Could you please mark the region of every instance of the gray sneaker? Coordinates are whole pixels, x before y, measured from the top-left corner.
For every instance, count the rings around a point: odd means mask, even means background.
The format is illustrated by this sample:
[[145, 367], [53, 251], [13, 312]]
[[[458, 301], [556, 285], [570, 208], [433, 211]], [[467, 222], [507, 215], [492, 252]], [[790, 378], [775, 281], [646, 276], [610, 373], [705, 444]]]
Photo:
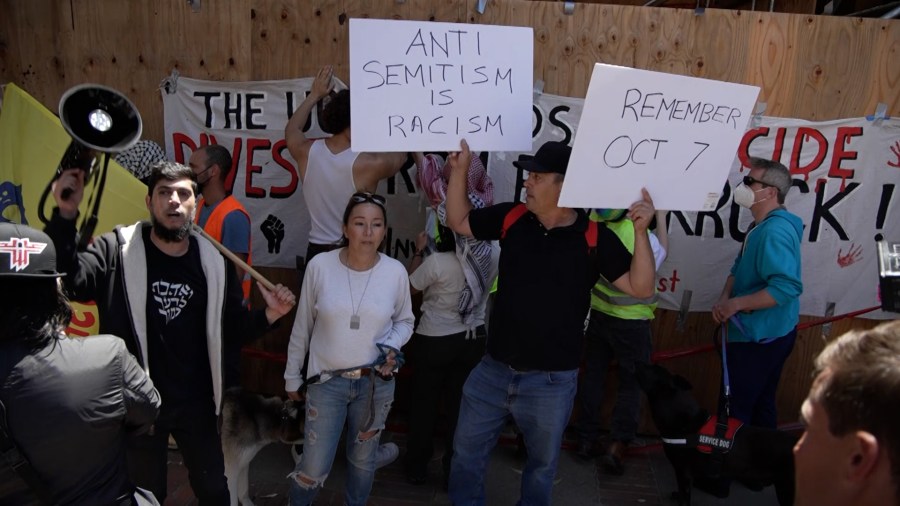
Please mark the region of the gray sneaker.
[[399, 455], [399, 448], [394, 442], [388, 442], [390, 443], [381, 444], [376, 451], [375, 464], [375, 469], [379, 469], [388, 465], [395, 461]]

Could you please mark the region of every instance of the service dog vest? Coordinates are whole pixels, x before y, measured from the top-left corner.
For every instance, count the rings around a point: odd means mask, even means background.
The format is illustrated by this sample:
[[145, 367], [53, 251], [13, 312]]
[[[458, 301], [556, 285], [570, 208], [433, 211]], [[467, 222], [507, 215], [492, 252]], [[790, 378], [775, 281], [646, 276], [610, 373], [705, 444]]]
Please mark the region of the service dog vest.
[[727, 428], [722, 436], [716, 435], [718, 418], [710, 416], [696, 434], [692, 434], [684, 438], [661, 438], [665, 444], [694, 447], [699, 451], [703, 453], [710, 454], [714, 451], [721, 453], [728, 453], [739, 430], [743, 426], [743, 422], [730, 416], [727, 421]]

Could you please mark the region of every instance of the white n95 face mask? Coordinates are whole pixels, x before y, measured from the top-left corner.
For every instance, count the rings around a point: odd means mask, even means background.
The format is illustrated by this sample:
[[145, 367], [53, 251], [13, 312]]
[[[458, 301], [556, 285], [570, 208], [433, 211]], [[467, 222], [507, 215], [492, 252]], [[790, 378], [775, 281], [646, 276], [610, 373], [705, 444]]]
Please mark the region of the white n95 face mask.
[[[733, 189], [733, 201], [738, 205], [749, 209], [755, 204], [755, 192], [743, 183], [741, 183]], [[766, 188], [764, 188], [757, 191], [762, 191]]]

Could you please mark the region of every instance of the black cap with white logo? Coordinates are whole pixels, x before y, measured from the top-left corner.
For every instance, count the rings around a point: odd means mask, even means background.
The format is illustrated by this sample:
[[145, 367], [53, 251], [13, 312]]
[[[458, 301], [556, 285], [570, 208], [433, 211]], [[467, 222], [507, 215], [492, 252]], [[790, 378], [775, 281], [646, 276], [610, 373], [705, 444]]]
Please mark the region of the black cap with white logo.
[[49, 236], [42, 232], [26, 225], [11, 223], [0, 223], [0, 278], [54, 278], [64, 275], [56, 271], [56, 251], [53, 243]]

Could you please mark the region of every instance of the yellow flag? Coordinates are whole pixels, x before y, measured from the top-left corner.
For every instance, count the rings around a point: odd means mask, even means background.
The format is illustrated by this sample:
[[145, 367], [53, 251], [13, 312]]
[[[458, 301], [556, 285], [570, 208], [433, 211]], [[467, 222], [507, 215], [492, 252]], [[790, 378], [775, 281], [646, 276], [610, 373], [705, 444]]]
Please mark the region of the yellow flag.
[[[41, 196], [54, 176], [62, 156], [71, 140], [56, 116], [15, 84], [6, 84], [4, 92], [0, 120], [0, 221], [23, 223], [39, 229], [43, 229], [38, 210]], [[130, 224], [149, 217], [145, 202], [146, 186], [110, 158], [109, 170], [98, 216], [98, 224], [94, 233], [99, 234], [111, 230], [116, 224]], [[68, 331], [73, 335], [89, 335], [98, 333], [98, 318], [95, 304], [72, 304], [76, 312]], [[81, 208], [81, 216], [88, 216], [95, 195], [93, 181], [87, 185]], [[55, 201], [49, 195], [44, 210], [44, 215], [49, 218]]]

